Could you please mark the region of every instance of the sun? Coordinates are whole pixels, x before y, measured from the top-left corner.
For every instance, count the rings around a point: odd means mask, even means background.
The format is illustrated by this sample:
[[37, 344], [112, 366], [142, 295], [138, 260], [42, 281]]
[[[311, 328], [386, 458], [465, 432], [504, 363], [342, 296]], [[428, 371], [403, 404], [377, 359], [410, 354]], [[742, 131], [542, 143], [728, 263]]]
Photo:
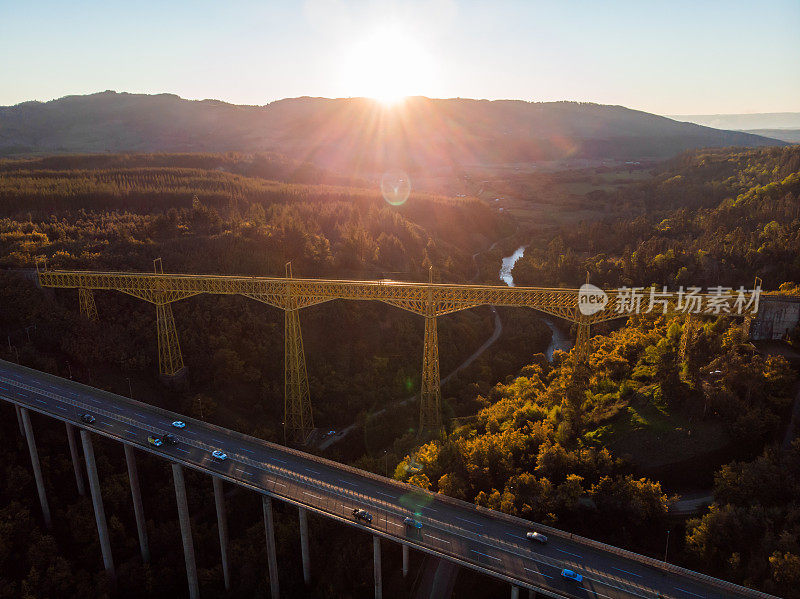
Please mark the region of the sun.
[[398, 26], [382, 26], [375, 29], [352, 45], [343, 62], [342, 86], [347, 96], [363, 96], [373, 98], [387, 105], [397, 103], [407, 96], [428, 94], [434, 77], [432, 58], [419, 41]]

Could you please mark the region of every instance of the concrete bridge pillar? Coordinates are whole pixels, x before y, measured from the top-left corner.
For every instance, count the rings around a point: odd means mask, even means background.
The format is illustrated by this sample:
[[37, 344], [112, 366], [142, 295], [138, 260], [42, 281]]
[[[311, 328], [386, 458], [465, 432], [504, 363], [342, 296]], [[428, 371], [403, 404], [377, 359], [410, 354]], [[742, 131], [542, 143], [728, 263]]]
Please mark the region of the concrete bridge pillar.
[[150, 560], [149, 546], [141, 496], [137, 465], [135, 459], [134, 448], [127, 444], [123, 444], [128, 472], [136, 523], [140, 546], [140, 550], [143, 562], [147, 564]]
[[179, 518], [179, 522], [181, 531], [190, 599], [199, 599], [199, 588], [193, 543], [183, 471], [182, 466], [172, 462], [172, 468]]
[[407, 544], [402, 544], [402, 574], [404, 578], [408, 576], [409, 570], [409, 557], [410, 549]]
[[18, 422], [20, 433], [20, 434], [23, 438], [25, 437], [25, 433], [24, 426], [21, 415], [21, 410], [20, 406], [15, 404], [15, 410]]
[[223, 489], [223, 481], [218, 477], [212, 476], [217, 518], [218, 522], [218, 529], [220, 544], [221, 558], [225, 589], [230, 590], [230, 578], [228, 556], [228, 546], [229, 538], [224, 494]]
[[52, 528], [50, 511], [46, 495], [40, 463], [30, 420], [28, 410], [24, 408], [20, 408], [20, 412], [24, 430], [24, 436], [27, 442], [31, 461], [34, 473], [35, 482], [43, 514], [44, 523], [48, 529]]
[[106, 571], [112, 578], [115, 575], [113, 558], [111, 551], [110, 540], [100, 487], [91, 437], [89, 432], [85, 430], [80, 431], [91, 495], [93, 504], [103, 560]]
[[380, 537], [374, 534], [373, 539], [374, 576], [375, 592], [375, 599], [382, 599], [382, 577], [381, 560]]
[[307, 511], [304, 507], [299, 507], [300, 536], [301, 542], [301, 550], [303, 574], [304, 581], [307, 586], [310, 582], [310, 559], [308, 534]]
[[512, 585], [511, 590], [511, 599], [519, 599], [519, 590], [520, 590], [518, 586]]
[[79, 495], [84, 496], [85, 494], [85, 487], [82, 475], [75, 434], [75, 428], [71, 423], [65, 423], [73, 468]]
[[262, 505], [265, 525], [267, 549], [271, 599], [279, 599], [279, 584], [273, 518], [272, 502], [270, 497], [264, 495], [262, 498]]

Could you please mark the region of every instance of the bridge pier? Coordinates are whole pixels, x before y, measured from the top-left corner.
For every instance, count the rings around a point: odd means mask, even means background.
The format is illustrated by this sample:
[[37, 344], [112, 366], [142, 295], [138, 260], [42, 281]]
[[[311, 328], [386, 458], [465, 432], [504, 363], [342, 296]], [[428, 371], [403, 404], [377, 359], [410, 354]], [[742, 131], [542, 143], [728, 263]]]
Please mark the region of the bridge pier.
[[81, 287], [78, 289], [79, 293], [79, 306], [81, 314], [89, 320], [95, 322], [98, 318], [97, 311], [93, 296], [92, 290]]
[[85, 430], [80, 431], [90, 489], [95, 515], [96, 522], [104, 565], [107, 573], [113, 578], [115, 575], [114, 563], [110, 544], [110, 540], [100, 487], [91, 437], [89, 432]]
[[410, 549], [407, 544], [402, 544], [402, 575], [405, 579], [409, 572], [409, 557]]
[[265, 526], [270, 585], [271, 599], [279, 599], [279, 583], [277, 563], [274, 527], [273, 518], [272, 502], [270, 496], [262, 495], [262, 506]]
[[373, 539], [374, 576], [375, 592], [375, 599], [382, 599], [382, 577], [381, 560], [380, 537], [374, 534]]
[[304, 444], [314, 427], [311, 403], [298, 309], [285, 309], [285, 316], [285, 426], [285, 442], [300, 445]]
[[310, 560], [308, 535], [307, 510], [303, 507], [299, 507], [300, 534], [303, 577], [306, 585], [310, 584]]
[[182, 465], [175, 463], [171, 463], [172, 468], [180, 526], [184, 552], [189, 594], [190, 599], [199, 599], [199, 588], [193, 543], [184, 478]]
[[28, 411], [26, 408], [20, 408], [20, 412], [24, 430], [24, 436], [27, 442], [31, 461], [34, 473], [34, 477], [43, 515], [44, 523], [48, 529], [52, 529], [51, 516], [49, 506], [46, 495], [41, 468], [32, 427]]
[[75, 435], [75, 428], [71, 423], [65, 423], [73, 468], [79, 495], [84, 496], [85, 494], [85, 487], [80, 466], [80, 462]]
[[228, 558], [228, 548], [229, 538], [225, 502], [223, 487], [223, 481], [216, 476], [212, 476], [219, 536], [224, 583], [226, 591], [230, 589], [230, 578]]
[[147, 564], [150, 560], [149, 546], [143, 508], [137, 467], [135, 459], [134, 448], [127, 444], [123, 444], [129, 477], [135, 517], [140, 545], [140, 550], [143, 562]]
[[441, 429], [442, 424], [441, 417], [441, 385], [438, 348], [438, 340], [436, 316], [425, 314], [425, 322], [421, 388], [420, 395], [420, 423], [418, 432], [420, 435], [426, 430], [437, 432]]
[[511, 590], [511, 599], [519, 599], [519, 587], [515, 585], [512, 585]]
[[576, 361], [585, 363], [588, 362], [590, 345], [591, 329], [590, 323], [588, 317], [581, 315], [577, 325], [577, 334], [575, 346], [575, 351]]
[[159, 362], [159, 371], [163, 380], [177, 380], [184, 372], [184, 366], [171, 305], [167, 303], [157, 303], [156, 307]]
[[20, 431], [20, 435], [25, 439], [25, 432], [21, 414], [21, 409], [19, 405], [16, 404], [14, 405]]

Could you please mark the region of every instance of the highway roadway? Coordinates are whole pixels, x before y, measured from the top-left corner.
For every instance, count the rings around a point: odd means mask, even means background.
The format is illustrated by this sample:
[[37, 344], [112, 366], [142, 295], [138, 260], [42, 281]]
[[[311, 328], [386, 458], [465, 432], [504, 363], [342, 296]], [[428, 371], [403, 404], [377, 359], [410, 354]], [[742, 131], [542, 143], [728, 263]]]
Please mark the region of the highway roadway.
[[[444, 501], [407, 485], [266, 442], [88, 386], [0, 360], [0, 398], [160, 456], [331, 517], [370, 532], [455, 561], [527, 589], [531, 587], [554, 597], [620, 599], [715, 599], [768, 596], [724, 587], [690, 574], [669, 572], [636, 559], [549, 532], [549, 543], [542, 545], [529, 542], [524, 535], [538, 526], [457, 502]], [[176, 446], [152, 447], [146, 437], [171, 433], [179, 439]], [[370, 527], [354, 521], [351, 510], [362, 507], [374, 516]], [[420, 531], [405, 526], [402, 520], [416, 511], [423, 526]], [[567, 567], [584, 576], [581, 584], [564, 578], [559, 572]], [[220, 449], [229, 456], [223, 461], [212, 458], [211, 451]], [[87, 413], [96, 417], [92, 424], [82, 423], [81, 416]], [[180, 430], [170, 425], [175, 420], [183, 420], [187, 426]]]

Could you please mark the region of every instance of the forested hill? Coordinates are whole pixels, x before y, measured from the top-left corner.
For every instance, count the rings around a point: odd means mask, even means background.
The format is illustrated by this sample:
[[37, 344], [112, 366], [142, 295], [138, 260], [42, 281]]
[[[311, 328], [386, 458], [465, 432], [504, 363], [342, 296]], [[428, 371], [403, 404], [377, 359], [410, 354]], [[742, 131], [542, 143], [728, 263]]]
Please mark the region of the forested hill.
[[171, 94], [148, 95], [106, 92], [84, 96], [69, 96], [49, 102], [26, 102], [12, 107], [0, 107], [0, 154], [71, 152], [173, 152], [270, 151], [349, 173], [367, 173], [393, 166], [410, 169], [578, 158], [665, 158], [687, 149], [701, 147], [784, 145], [779, 141], [747, 133], [718, 130], [617, 106], [569, 102], [480, 101], [476, 100], [411, 98], [391, 109], [367, 99], [294, 98], [277, 101], [265, 106], [239, 106], [213, 100], [190, 101]]
[[531, 238], [524, 256], [516, 265], [512, 276], [522, 284], [557, 285], [576, 285], [589, 270], [593, 281], [602, 286], [635, 285], [736, 285], [752, 283], [754, 276], [762, 277], [766, 289], [773, 289], [785, 281], [800, 281], [800, 146], [742, 151], [708, 150], [689, 152], [676, 158], [653, 177], [638, 185], [615, 191], [594, 191], [589, 196], [599, 206], [611, 207], [630, 216], [605, 222], [589, 222], [563, 228], [550, 239]]

